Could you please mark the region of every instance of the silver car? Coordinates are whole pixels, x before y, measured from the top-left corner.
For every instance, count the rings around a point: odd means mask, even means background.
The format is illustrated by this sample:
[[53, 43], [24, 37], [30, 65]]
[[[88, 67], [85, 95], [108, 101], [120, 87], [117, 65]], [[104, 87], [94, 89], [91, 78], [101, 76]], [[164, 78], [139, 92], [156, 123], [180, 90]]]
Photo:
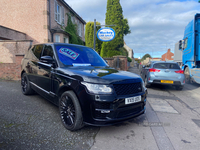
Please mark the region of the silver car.
[[185, 80], [184, 71], [179, 67], [178, 63], [174, 62], [164, 61], [154, 61], [156, 62], [151, 62], [147, 65], [143, 66], [141, 70], [141, 76], [144, 82], [145, 82], [145, 86], [148, 87], [152, 84], [160, 84], [173, 85], [175, 86], [177, 90], [182, 90], [185, 83]]

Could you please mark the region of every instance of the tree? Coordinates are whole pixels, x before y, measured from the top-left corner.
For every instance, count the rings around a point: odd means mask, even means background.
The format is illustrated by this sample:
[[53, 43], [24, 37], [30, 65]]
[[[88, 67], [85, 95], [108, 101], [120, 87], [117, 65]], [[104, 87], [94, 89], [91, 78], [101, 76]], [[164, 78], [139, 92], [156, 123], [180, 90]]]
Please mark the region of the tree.
[[101, 56], [104, 57], [111, 57], [115, 55], [121, 55], [120, 48], [122, 48], [124, 44], [124, 35], [125, 35], [130, 33], [128, 22], [128, 20], [123, 18], [122, 9], [122, 8], [120, 4], [120, 0], [107, 0], [107, 6], [106, 19], [105, 21], [106, 25], [117, 25], [112, 27], [115, 31], [116, 34], [114, 39], [111, 41], [107, 42], [103, 42], [101, 52]]
[[[94, 44], [94, 22], [87, 22], [85, 30], [85, 42], [86, 46], [93, 48]], [[102, 41], [98, 40], [97, 36], [96, 37], [96, 41], [95, 48], [96, 46], [95, 50], [100, 54], [101, 49]], [[98, 26], [96, 28], [96, 35], [97, 33], [97, 31], [102, 27]], [[96, 22], [96, 25], [100, 25], [100, 23], [98, 22]]]
[[124, 35], [130, 34], [131, 33], [128, 23], [128, 19], [124, 19], [123, 21], [123, 25]]
[[69, 33], [70, 34], [69, 39], [69, 43], [74, 44], [84, 45], [84, 43], [81, 39], [77, 33], [77, 25], [72, 23], [71, 19], [71, 15], [69, 13], [67, 14], [68, 16], [67, 26], [65, 27], [65, 31]]
[[150, 54], [146, 54], [142, 57], [141, 61], [142, 61], [149, 57], [150, 58], [152, 58]]

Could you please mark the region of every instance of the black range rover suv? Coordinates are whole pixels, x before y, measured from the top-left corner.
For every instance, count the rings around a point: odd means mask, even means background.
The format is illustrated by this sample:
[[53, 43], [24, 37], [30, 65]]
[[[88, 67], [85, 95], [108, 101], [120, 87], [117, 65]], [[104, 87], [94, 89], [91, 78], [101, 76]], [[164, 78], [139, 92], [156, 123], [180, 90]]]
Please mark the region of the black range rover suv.
[[142, 114], [145, 113], [145, 109], [147, 91], [141, 78], [137, 75], [129, 72], [117, 70], [109, 67], [105, 61], [92, 49], [84, 46], [60, 43], [47, 43], [43, 44], [33, 45], [28, 51], [22, 61], [21, 84], [22, 92], [25, 96], [31, 94], [35, 91], [51, 102], [58, 106], [62, 124], [69, 130], [76, 130], [81, 128], [85, 124], [101, 126], [110, 125], [133, 118]]

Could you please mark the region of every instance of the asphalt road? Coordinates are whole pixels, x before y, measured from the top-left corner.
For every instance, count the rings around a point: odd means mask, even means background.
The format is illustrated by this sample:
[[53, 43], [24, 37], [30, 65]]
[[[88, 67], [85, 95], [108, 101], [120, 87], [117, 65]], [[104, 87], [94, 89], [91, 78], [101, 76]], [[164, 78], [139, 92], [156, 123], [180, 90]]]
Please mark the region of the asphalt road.
[[60, 120], [58, 109], [57, 107], [40, 96], [39, 95], [25, 96], [21, 93], [20, 82], [12, 81], [0, 81], [0, 150], [5, 149], [18, 150], [41, 149], [43, 150], [48, 149], [62, 150], [64, 149], [69, 150], [73, 149], [81, 150], [85, 150], [90, 149], [94, 142], [94, 139], [100, 128], [98, 127], [87, 126], [80, 130], [75, 132], [71, 132], [65, 129]]
[[[186, 84], [182, 91], [177, 91], [173, 86], [154, 86], [148, 88], [147, 113], [128, 122], [124, 122], [118, 125], [105, 127], [97, 127], [87, 126], [80, 130], [75, 132], [71, 132], [65, 129], [61, 123], [57, 107], [50, 103], [39, 95], [25, 96], [21, 93], [20, 82], [12, 81], [0, 81], [0, 150], [5, 149], [61, 149], [90, 150], [120, 150], [124, 149], [129, 150], [139, 150], [143, 149], [148, 150], [164, 149], [187, 150], [198, 150], [200, 146], [199, 142], [200, 140], [200, 84]], [[138, 68], [130, 68], [130, 72], [139, 73]]]

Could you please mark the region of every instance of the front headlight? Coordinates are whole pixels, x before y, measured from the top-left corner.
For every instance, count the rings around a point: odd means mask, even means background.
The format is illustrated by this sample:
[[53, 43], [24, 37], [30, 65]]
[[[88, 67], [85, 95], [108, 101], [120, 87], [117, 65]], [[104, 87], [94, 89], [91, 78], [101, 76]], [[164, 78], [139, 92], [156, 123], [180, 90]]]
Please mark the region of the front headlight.
[[113, 92], [112, 88], [107, 85], [95, 84], [88, 83], [84, 82], [80, 82], [87, 87], [87, 89], [90, 93], [97, 94], [111, 94]]

